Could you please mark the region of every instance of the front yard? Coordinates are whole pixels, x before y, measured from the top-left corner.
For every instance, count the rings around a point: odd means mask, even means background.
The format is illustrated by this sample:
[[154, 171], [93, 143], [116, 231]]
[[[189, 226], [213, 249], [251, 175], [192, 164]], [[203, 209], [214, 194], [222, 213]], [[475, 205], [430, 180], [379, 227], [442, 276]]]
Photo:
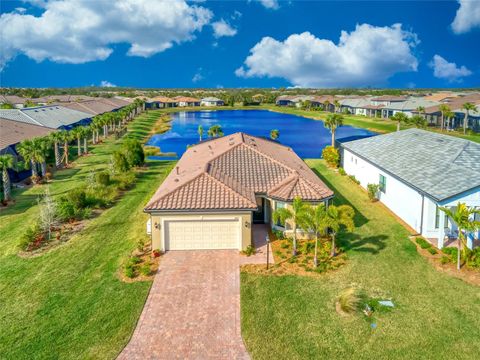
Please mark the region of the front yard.
[[[381, 359], [476, 359], [480, 351], [478, 332], [480, 325], [480, 289], [436, 270], [428, 261], [418, 254], [414, 245], [408, 238], [409, 233], [379, 204], [370, 203], [366, 193], [349, 180], [327, 169], [322, 161], [312, 160], [307, 163], [316, 171], [324, 175], [324, 180], [336, 193], [336, 204], [349, 204], [355, 208], [357, 215], [355, 221], [357, 227], [353, 233], [340, 239], [340, 245], [345, 249], [348, 259], [345, 265], [334, 271], [315, 277], [289, 276], [270, 276], [241, 273], [242, 336], [253, 359], [360, 358]], [[335, 311], [335, 302], [341, 292], [352, 285], [365, 291], [369, 296], [390, 299], [394, 302], [395, 308], [388, 312], [374, 313], [373, 317], [368, 319], [362, 314], [342, 316]]]

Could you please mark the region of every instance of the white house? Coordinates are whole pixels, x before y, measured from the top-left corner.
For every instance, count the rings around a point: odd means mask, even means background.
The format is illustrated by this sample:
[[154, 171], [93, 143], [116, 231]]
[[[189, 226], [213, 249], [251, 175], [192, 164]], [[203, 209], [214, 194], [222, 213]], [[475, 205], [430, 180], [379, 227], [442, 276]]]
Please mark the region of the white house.
[[[440, 206], [454, 208], [458, 202], [464, 202], [467, 206], [480, 209], [480, 144], [458, 138], [417, 129], [409, 129], [403, 131], [347, 142], [340, 145], [341, 151], [342, 166], [349, 175], [354, 175], [364, 189], [369, 184], [380, 184], [379, 200], [413, 229], [441, 248], [447, 240], [457, 238], [458, 230], [455, 224], [439, 210]], [[480, 231], [468, 234], [468, 245], [471, 249], [480, 240]]]
[[224, 101], [215, 97], [209, 97], [201, 99], [201, 106], [222, 106], [224, 105]]

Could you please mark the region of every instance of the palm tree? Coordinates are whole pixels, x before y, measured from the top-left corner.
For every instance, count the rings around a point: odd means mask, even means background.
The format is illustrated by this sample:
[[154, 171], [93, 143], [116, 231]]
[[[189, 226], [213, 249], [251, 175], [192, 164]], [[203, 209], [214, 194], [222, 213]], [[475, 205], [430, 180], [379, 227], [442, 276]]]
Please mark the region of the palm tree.
[[444, 116], [447, 121], [446, 122], [445, 126], [444, 126], [447, 131], [450, 127], [451, 129], [451, 119], [455, 117], [455, 113], [452, 111], [446, 111], [445, 113], [444, 111]]
[[467, 102], [462, 105], [462, 109], [465, 110], [465, 115], [463, 123], [463, 130], [464, 134], [466, 134], [466, 130], [468, 126], [468, 123], [469, 111], [474, 111], [476, 110], [476, 106], [473, 103]]
[[323, 103], [324, 111], [328, 111], [330, 103], [328, 100], [325, 100]]
[[64, 130], [60, 131], [61, 140], [63, 143], [63, 158], [65, 162], [65, 166], [68, 166], [69, 164], [69, 157], [68, 159], [69, 153], [69, 143], [71, 140], [71, 134], [67, 131]]
[[204, 129], [202, 125], [200, 125], [198, 126], [199, 142], [201, 142], [203, 137], [204, 131]]
[[3, 188], [4, 194], [4, 200], [7, 201], [11, 200], [11, 189], [10, 180], [8, 172], [8, 168], [9, 169], [13, 168], [14, 159], [12, 155], [8, 154], [4, 154], [6, 155], [0, 155], [0, 168], [2, 171]]
[[223, 131], [220, 125], [214, 125], [210, 127], [208, 131], [208, 136], [211, 137], [219, 137], [224, 135]]
[[79, 158], [82, 154], [81, 140], [82, 134], [82, 127], [78, 126], [77, 126], [70, 131], [71, 136], [77, 140], [77, 154]]
[[277, 140], [279, 138], [280, 134], [278, 129], [272, 129], [270, 132], [270, 138], [273, 140]]
[[41, 166], [42, 177], [43, 176], [45, 176], [47, 172], [47, 167], [46, 160], [48, 153], [48, 152], [51, 147], [51, 141], [49, 137], [44, 137], [40, 138], [34, 139], [34, 141], [37, 140], [39, 145], [38, 144], [41, 154], [38, 160]]
[[88, 138], [90, 131], [90, 127], [86, 126], [82, 127], [81, 128], [81, 132], [83, 139], [83, 150], [84, 154], [87, 154], [88, 152]]
[[329, 129], [330, 129], [331, 133], [332, 147], [336, 146], [335, 145], [335, 133], [337, 128], [343, 125], [343, 121], [344, 119], [342, 115], [340, 114], [329, 114], [324, 122], [324, 126]]
[[425, 117], [425, 107], [421, 106], [419, 106], [416, 108], [416, 112], [419, 114], [421, 114], [422, 113]]
[[315, 239], [314, 266], [317, 267], [318, 265], [318, 244], [320, 235], [325, 235], [328, 229], [328, 222], [325, 204], [322, 203], [316, 206], [308, 206], [307, 209], [305, 218], [301, 220], [302, 225], [301, 226], [309, 230], [314, 233]]
[[340, 112], [341, 105], [338, 100], [335, 100], [334, 102], [335, 112]]
[[441, 113], [441, 131], [443, 131], [444, 127], [445, 112], [446, 113], [451, 111], [451, 110], [449, 106], [445, 104], [441, 104], [439, 107], [439, 109]]
[[393, 120], [397, 122], [397, 131], [400, 131], [401, 122], [405, 124], [409, 122], [409, 118], [408, 117], [405, 113], [401, 112], [396, 112], [391, 118], [391, 120]]
[[466, 242], [466, 233], [475, 231], [480, 228], [480, 221], [472, 220], [476, 214], [480, 214], [480, 210], [475, 209], [467, 207], [465, 203], [461, 203], [459, 202], [456, 207], [454, 211], [446, 207], [440, 207], [440, 210], [444, 212], [458, 227], [458, 241], [457, 248], [458, 246], [457, 263], [457, 269], [460, 270], [461, 266], [461, 255], [462, 245], [467, 249]]
[[420, 115], [416, 114], [417, 115], [413, 115], [410, 119], [410, 122], [416, 126], [418, 128], [426, 128], [427, 124], [427, 122], [425, 118]]
[[61, 133], [59, 132], [53, 132], [49, 135], [54, 147], [55, 165], [55, 166], [58, 170], [62, 165], [62, 161], [60, 155], [59, 144], [62, 140]]
[[347, 205], [341, 205], [339, 206], [331, 205], [327, 208], [326, 215], [326, 221], [330, 230], [330, 234], [332, 239], [332, 244], [331, 255], [332, 257], [336, 256], [335, 245], [336, 236], [341, 226], [345, 226], [348, 231], [353, 231], [354, 227], [354, 221], [353, 219], [355, 214], [354, 210], [351, 206]]
[[32, 179], [36, 183], [38, 177], [37, 164], [44, 161], [44, 151], [42, 148], [42, 143], [40, 139], [37, 138], [33, 139], [28, 139], [21, 142], [16, 148], [19, 154], [22, 156], [26, 163], [31, 163]]
[[297, 225], [303, 222], [306, 216], [307, 208], [307, 204], [303, 202], [300, 197], [296, 197], [292, 202], [291, 209], [285, 208], [279, 208], [272, 213], [274, 222], [280, 221], [285, 224], [288, 220], [292, 223], [293, 231], [293, 256], [297, 256]]

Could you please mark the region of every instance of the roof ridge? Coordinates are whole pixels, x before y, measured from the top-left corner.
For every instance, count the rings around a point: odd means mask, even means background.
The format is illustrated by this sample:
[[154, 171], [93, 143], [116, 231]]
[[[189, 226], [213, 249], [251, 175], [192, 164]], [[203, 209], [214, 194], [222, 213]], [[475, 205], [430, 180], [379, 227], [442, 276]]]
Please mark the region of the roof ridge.
[[[242, 143], [247, 146], [247, 147], [263, 156], [276, 163], [290, 171], [296, 173], [298, 173], [298, 171], [283, 163], [262, 151], [261, 151], [255, 147], [245, 142]], [[286, 147], [287, 146], [281, 145], [282, 146]], [[255, 137], [259, 139], [261, 138]], [[287, 147], [287, 148], [291, 149], [288, 147]]]
[[[243, 196], [246, 197], [247, 193], [253, 194], [253, 198], [255, 198], [254, 191], [251, 189], [245, 186], [238, 181], [236, 179], [225, 173], [218, 167], [214, 165], [209, 163], [208, 166], [207, 170], [207, 174], [215, 178], [216, 178], [214, 174], [213, 176], [213, 171], [220, 173], [220, 174], [228, 180], [231, 181], [232, 185], [236, 185], [241, 190], [245, 193], [245, 195], [242, 193]], [[239, 191], [234, 190], [237, 192]], [[252, 199], [249, 200], [252, 201]]]
[[28, 118], [34, 122], [38, 125], [44, 127], [46, 126], [43, 125], [39, 122], [34, 119], [26, 113], [21, 109], [17, 109], [18, 112], [24, 115]]
[[255, 206], [259, 206], [257, 204], [252, 201], [253, 200], [246, 197], [246, 196], [232, 188], [233, 187], [228, 186], [210, 174], [205, 172], [204, 174], [215, 181], [216, 182], [222, 187], [237, 194], [249, 202], [255, 205]]
[[268, 193], [272, 193], [276, 191], [282, 187], [293, 181], [297, 178], [299, 177], [299, 175], [294, 173], [292, 173], [282, 181], [273, 187], [268, 191]]

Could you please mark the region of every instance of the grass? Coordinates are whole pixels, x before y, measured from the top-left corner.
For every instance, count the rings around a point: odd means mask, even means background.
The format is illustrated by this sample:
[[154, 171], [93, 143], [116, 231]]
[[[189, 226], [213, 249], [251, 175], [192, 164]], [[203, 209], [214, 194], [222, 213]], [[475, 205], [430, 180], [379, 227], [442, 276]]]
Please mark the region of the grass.
[[[269, 276], [241, 273], [241, 310], [242, 334], [248, 350], [254, 359], [315, 359], [319, 358], [384, 359], [445, 359], [453, 357], [460, 359], [477, 359], [480, 351], [478, 332], [480, 325], [480, 294], [479, 288], [437, 271], [422, 257], [417, 253], [415, 245], [408, 238], [409, 233], [378, 203], [372, 204], [366, 193], [347, 179], [326, 168], [323, 161], [313, 160], [307, 162], [336, 193], [335, 204], [349, 204], [356, 209], [356, 228], [354, 233], [340, 236], [339, 242], [348, 255], [347, 264], [334, 272], [328, 273], [318, 278], [294, 276]], [[335, 310], [335, 301], [342, 292], [353, 286], [358, 287], [374, 298], [391, 298], [397, 306], [391, 311], [374, 315], [377, 328], [373, 329], [363, 315], [340, 316]]]
[[[122, 197], [115, 205], [87, 223], [86, 227], [66, 243], [40, 256], [31, 258], [21, 258], [16, 254], [18, 241], [27, 224], [31, 223], [37, 215], [36, 197], [42, 190], [42, 186], [15, 192], [16, 204], [0, 212], [0, 317], [1, 324], [0, 339], [0, 357], [8, 359], [47, 358], [76, 359], [93, 358], [114, 358], [128, 341], [143, 307], [151, 282], [123, 283], [116, 276], [122, 264], [130, 255], [138, 239], [145, 236], [145, 224], [147, 217], [142, 211], [143, 206], [157, 188], [172, 165], [168, 162], [149, 162], [147, 168], [139, 173], [137, 184]], [[99, 170], [107, 168], [110, 154], [120, 143], [108, 138], [104, 143], [93, 148], [92, 155], [78, 159], [74, 167], [58, 173], [55, 180], [49, 185], [52, 195], [58, 196], [81, 184], [91, 169]], [[158, 121], [159, 112], [143, 113], [129, 125], [129, 136], [137, 137], [139, 129], [151, 127]]]

